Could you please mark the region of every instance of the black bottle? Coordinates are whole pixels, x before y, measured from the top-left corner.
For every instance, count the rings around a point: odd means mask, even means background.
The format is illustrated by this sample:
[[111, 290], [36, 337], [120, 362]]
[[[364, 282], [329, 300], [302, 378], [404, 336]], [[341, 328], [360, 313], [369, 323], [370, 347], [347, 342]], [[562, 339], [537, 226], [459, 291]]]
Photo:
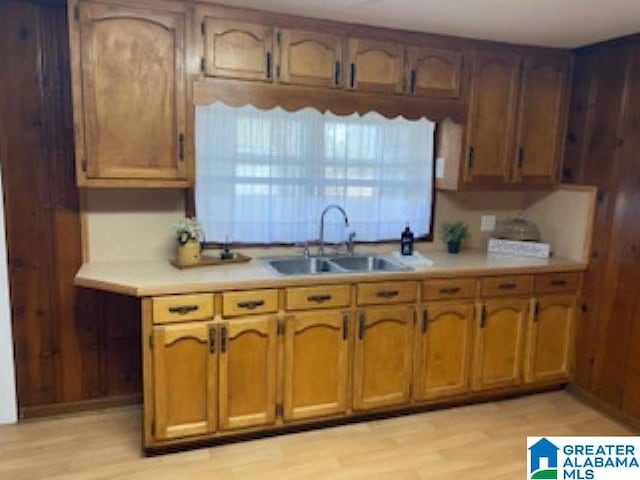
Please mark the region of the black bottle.
[[414, 234], [410, 229], [408, 221], [405, 229], [401, 235], [401, 254], [404, 255], [409, 256], [413, 254]]

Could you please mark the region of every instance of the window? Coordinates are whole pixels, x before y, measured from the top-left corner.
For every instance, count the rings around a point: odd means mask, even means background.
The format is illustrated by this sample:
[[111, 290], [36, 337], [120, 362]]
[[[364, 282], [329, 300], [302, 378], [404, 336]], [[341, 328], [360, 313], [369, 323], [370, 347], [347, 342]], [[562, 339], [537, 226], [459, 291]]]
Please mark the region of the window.
[[347, 230], [336, 212], [326, 215], [325, 238], [328, 242], [344, 240], [350, 231], [355, 231], [357, 241], [378, 241], [398, 238], [407, 221], [418, 236], [429, 235], [432, 211], [434, 123], [424, 119], [412, 121], [401, 118], [389, 119], [377, 114], [338, 116], [309, 108], [289, 113], [279, 108], [266, 111], [250, 106], [236, 108], [217, 103], [196, 108], [196, 212], [205, 229], [208, 241], [221, 242], [226, 240], [247, 243], [293, 243], [318, 238], [319, 216], [325, 206], [335, 203], [343, 206], [348, 213], [350, 224]]

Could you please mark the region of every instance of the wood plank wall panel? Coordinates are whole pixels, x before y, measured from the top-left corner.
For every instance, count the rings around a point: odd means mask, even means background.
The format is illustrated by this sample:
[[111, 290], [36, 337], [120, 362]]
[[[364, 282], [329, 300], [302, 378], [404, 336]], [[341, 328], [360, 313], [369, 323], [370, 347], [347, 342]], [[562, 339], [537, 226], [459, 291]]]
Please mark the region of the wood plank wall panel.
[[601, 399], [630, 415], [640, 418], [637, 402], [640, 398], [640, 363], [637, 359], [640, 346], [640, 302], [637, 294], [640, 283], [640, 157], [637, 153], [640, 149], [640, 38], [638, 36], [577, 50], [566, 159], [563, 172], [565, 181], [597, 185], [599, 190], [591, 265], [585, 276], [584, 297], [584, 312], [579, 321], [575, 382]]
[[81, 263], [81, 253], [78, 190], [75, 184], [67, 22], [65, 2], [60, 0], [24, 1], [0, 1], [0, 50], [3, 54], [3, 67], [0, 71], [0, 112], [5, 155], [1, 158], [6, 214], [10, 287], [19, 407], [22, 415], [56, 411], [51, 406], [140, 393], [139, 329], [139, 302], [134, 299], [74, 288], [72, 279]]

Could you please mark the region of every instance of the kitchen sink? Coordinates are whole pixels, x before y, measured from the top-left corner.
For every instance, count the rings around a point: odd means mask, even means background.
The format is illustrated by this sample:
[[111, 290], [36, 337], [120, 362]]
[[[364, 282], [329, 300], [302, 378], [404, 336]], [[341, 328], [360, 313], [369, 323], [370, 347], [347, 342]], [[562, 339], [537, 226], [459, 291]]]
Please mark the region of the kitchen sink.
[[273, 270], [279, 274], [287, 276], [304, 275], [328, 273], [354, 273], [377, 272], [409, 271], [411, 268], [378, 255], [355, 255], [353, 256], [317, 257], [278, 257], [264, 258], [265, 263]]

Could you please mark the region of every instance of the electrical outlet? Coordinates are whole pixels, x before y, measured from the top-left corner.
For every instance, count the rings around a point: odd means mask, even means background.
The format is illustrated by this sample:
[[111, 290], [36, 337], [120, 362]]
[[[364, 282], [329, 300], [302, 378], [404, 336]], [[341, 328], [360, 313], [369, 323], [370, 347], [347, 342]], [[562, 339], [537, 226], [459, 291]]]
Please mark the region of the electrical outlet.
[[491, 232], [495, 230], [496, 224], [496, 216], [494, 215], [482, 215], [481, 217], [481, 221], [480, 228], [481, 232]]

